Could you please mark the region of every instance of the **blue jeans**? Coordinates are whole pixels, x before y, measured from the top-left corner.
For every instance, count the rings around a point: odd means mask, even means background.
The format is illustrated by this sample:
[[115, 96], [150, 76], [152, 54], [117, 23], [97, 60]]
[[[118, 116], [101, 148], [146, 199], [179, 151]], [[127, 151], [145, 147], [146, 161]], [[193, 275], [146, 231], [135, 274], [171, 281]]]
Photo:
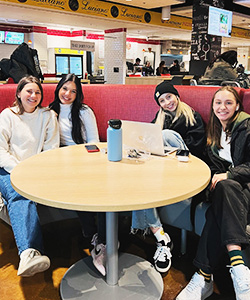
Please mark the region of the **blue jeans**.
[[176, 147], [180, 149], [188, 150], [188, 148], [183, 140], [183, 139], [180, 134], [173, 130], [168, 129], [164, 129], [163, 131], [162, 129], [162, 135], [164, 143], [165, 146]]
[[[138, 229], [145, 230], [146, 233], [147, 228], [152, 227], [162, 227], [162, 225], [156, 208], [152, 208], [152, 209], [141, 210], [135, 211], [132, 212], [132, 230]], [[180, 134], [173, 130], [165, 129], [166, 130], [162, 130], [162, 134], [165, 147], [166, 146], [176, 147], [180, 149], [184, 149], [186, 150], [188, 149], [183, 140]]]
[[163, 227], [162, 226], [158, 213], [158, 212], [156, 208], [151, 208], [149, 209], [140, 210], [134, 211], [132, 213], [132, 231], [137, 229], [144, 230], [146, 234], [149, 227], [155, 227], [155, 228], [159, 227]]
[[21, 252], [29, 248], [33, 248], [43, 253], [43, 245], [42, 234], [39, 219], [37, 212], [36, 205], [33, 201], [25, 198], [16, 192], [13, 188], [10, 181], [10, 174], [0, 167], [0, 190], [2, 195], [4, 199], [4, 202], [7, 207], [8, 212], [10, 219], [19, 255], [21, 254]]

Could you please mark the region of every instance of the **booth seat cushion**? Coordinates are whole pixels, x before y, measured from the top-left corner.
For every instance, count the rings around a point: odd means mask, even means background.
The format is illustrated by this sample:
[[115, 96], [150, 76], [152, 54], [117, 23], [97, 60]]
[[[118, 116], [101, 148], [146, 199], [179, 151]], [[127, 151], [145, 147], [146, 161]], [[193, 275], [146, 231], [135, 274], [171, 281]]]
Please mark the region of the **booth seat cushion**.
[[[39, 204], [37, 204], [37, 209], [39, 217], [40, 223], [42, 225], [56, 221], [61, 221], [61, 220], [77, 218], [78, 216], [76, 212], [71, 210], [62, 209], [50, 207]], [[4, 205], [3, 199], [0, 192], [0, 219], [1, 219], [10, 225], [11, 225], [6, 205]]]
[[162, 223], [170, 225], [178, 228], [183, 229], [190, 231], [192, 231], [193, 227], [191, 223], [190, 214], [191, 202], [192, 198], [190, 198], [183, 201], [173, 204], [165, 206], [158, 208], [158, 210]]
[[203, 203], [199, 203], [196, 208], [195, 213], [194, 229], [196, 234], [200, 236], [201, 234], [206, 221], [206, 212], [208, 208], [210, 205], [211, 204], [207, 203], [201, 202]]

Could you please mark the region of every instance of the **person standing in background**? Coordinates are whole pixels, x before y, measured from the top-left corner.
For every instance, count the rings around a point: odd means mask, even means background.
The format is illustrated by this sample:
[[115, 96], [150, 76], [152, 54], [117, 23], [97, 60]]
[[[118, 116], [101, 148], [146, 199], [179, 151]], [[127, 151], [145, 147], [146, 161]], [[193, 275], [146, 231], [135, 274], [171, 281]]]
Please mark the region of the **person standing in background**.
[[159, 65], [159, 67], [157, 67], [156, 71], [156, 75], [159, 76], [166, 74], [167, 74], [169, 73], [167, 67], [165, 65], [165, 61], [161, 61]]
[[169, 69], [170, 74], [174, 74], [176, 72], [180, 72], [180, 68], [179, 61], [178, 60], [174, 60], [173, 63], [173, 64]]
[[149, 61], [147, 61], [145, 67], [144, 66], [145, 71], [145, 75], [148, 76], [149, 75], [153, 75], [154, 73], [154, 71]]

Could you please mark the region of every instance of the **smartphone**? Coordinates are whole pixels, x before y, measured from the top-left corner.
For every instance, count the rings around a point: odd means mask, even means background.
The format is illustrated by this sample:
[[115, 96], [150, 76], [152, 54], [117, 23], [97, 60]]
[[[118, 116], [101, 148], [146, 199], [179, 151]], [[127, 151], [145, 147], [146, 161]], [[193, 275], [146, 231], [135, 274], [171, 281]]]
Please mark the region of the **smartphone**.
[[95, 145], [85, 145], [86, 150], [91, 153], [92, 152], [99, 152], [100, 151], [98, 147]]
[[179, 149], [176, 151], [176, 156], [189, 156], [189, 152], [190, 154], [189, 150], [185, 150]]
[[184, 162], [188, 162], [189, 160], [189, 152], [190, 154], [189, 150], [185, 150], [179, 149], [176, 151], [176, 156], [179, 161]]

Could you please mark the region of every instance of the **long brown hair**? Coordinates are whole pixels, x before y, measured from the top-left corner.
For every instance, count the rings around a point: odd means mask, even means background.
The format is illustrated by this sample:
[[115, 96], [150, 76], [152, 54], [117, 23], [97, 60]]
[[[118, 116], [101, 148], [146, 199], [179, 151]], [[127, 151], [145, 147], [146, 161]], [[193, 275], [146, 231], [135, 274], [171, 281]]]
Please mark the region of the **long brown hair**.
[[19, 82], [16, 91], [15, 96], [15, 100], [12, 106], [17, 106], [18, 108], [18, 112], [16, 113], [20, 115], [24, 113], [24, 108], [21, 101], [20, 97], [18, 96], [19, 94], [25, 86], [26, 84], [31, 83], [36, 83], [38, 86], [40, 90], [41, 94], [41, 100], [37, 106], [37, 107], [41, 107], [41, 106], [43, 99], [43, 89], [41, 83], [39, 79], [33, 76], [24, 76]]
[[211, 103], [210, 111], [210, 115], [207, 127], [207, 145], [215, 145], [218, 149], [222, 148], [220, 143], [221, 135], [221, 131], [222, 127], [221, 123], [215, 114], [213, 110], [213, 105], [216, 94], [221, 91], [227, 91], [233, 94], [234, 98], [235, 98], [236, 102], [239, 106], [238, 110], [236, 110], [234, 114], [229, 120], [226, 127], [226, 136], [230, 136], [234, 121], [236, 120], [240, 112], [243, 111], [243, 106], [242, 101], [238, 93], [233, 87], [229, 86], [224, 86], [217, 90], [213, 96]]
[[162, 74], [164, 70], [165, 62], [166, 61], [161, 61], [159, 65], [159, 73]]

